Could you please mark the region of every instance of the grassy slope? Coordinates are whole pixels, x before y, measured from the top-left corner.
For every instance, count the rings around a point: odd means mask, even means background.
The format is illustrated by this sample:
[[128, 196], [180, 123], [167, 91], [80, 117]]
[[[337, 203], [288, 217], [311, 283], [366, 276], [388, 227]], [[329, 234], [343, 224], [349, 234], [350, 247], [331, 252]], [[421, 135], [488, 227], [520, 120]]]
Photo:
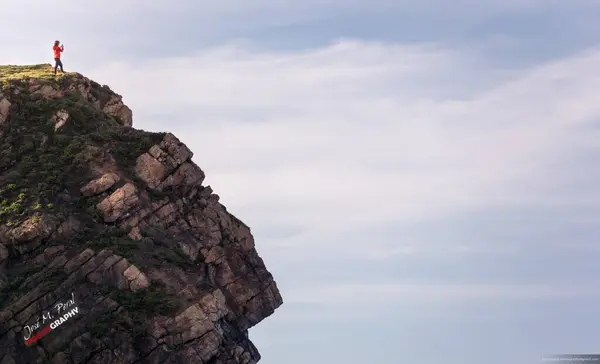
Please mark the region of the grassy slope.
[[36, 65], [0, 65], [0, 79], [5, 80], [9, 80], [31, 78], [51, 80], [55, 77], [53, 73], [53, 66], [49, 64], [38, 64]]

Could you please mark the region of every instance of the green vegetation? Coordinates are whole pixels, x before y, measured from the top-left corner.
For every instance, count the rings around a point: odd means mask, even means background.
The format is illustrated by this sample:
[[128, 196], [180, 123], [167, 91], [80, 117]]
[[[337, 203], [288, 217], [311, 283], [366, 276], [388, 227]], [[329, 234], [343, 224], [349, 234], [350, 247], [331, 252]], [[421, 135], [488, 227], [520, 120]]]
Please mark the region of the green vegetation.
[[157, 281], [153, 281], [147, 289], [141, 289], [134, 292], [114, 290], [107, 295], [122, 305], [139, 321], [142, 322], [148, 318], [158, 315], [170, 315], [175, 313], [179, 308], [175, 303], [177, 298], [172, 295], [167, 293], [163, 285]]
[[111, 227], [106, 227], [105, 229], [99, 230], [92, 228], [87, 228], [79, 231], [71, 243], [76, 246], [86, 246], [98, 252], [104, 249], [111, 250], [116, 254], [123, 257], [133, 264], [137, 264], [134, 253], [140, 250], [140, 243], [130, 238], [127, 230]]
[[137, 159], [140, 155], [146, 152], [154, 145], [161, 142], [166, 133], [154, 133], [138, 130], [131, 128], [114, 127], [110, 128], [103, 128], [103, 130], [91, 132], [88, 136], [90, 141], [98, 145], [102, 145], [111, 150], [111, 153], [116, 160], [120, 167], [127, 171], [131, 171], [134, 166]]
[[112, 329], [128, 332], [132, 332], [134, 337], [138, 338], [144, 336], [146, 332], [145, 326], [151, 318], [160, 315], [174, 315], [179, 308], [176, 298], [173, 294], [167, 293], [163, 284], [158, 281], [153, 281], [149, 287], [132, 292], [115, 289], [104, 289], [102, 293], [107, 297], [116, 301], [124, 308], [125, 312], [120, 313], [114, 312], [104, 313], [97, 318], [92, 329], [92, 334], [97, 337], [103, 337]]
[[[21, 153], [8, 156], [4, 159], [0, 159], [0, 166], [10, 170], [10, 172], [2, 177], [7, 187], [0, 189], [0, 223], [6, 223], [12, 225], [29, 217], [34, 213], [54, 209], [55, 204], [62, 206], [57, 201], [58, 194], [65, 189], [70, 182], [80, 182], [80, 178], [73, 181], [74, 176], [85, 176], [83, 161], [78, 158], [79, 153], [84, 147], [84, 140], [76, 137], [70, 140], [64, 139], [56, 139], [53, 143], [42, 150], [37, 151], [32, 148], [23, 147], [23, 140], [21, 140]], [[4, 147], [8, 149], [15, 149], [16, 143], [11, 145], [7, 137]]]
[[110, 312], [99, 315], [93, 322], [94, 323], [90, 330], [91, 335], [97, 338], [102, 338], [107, 336], [114, 325], [115, 318], [117, 314]]
[[[0, 306], [7, 300], [15, 300], [34, 289], [40, 284], [45, 285], [48, 291], [53, 291], [59, 288], [60, 286], [68, 277], [61, 267], [56, 267], [48, 270], [45, 264], [19, 264], [8, 270], [8, 286], [1, 290], [0, 299]], [[40, 276], [32, 278], [39, 274]]]
[[6, 87], [10, 82], [15, 80], [34, 79], [47, 80], [45, 81], [58, 82], [62, 77], [70, 75], [67, 73], [63, 75], [60, 71], [54, 76], [53, 67], [51, 64], [38, 64], [36, 65], [8, 65], [0, 66], [0, 80], [2, 83], [2, 88]]
[[8, 285], [1, 291], [0, 300], [0, 304], [9, 299], [10, 298], [17, 298], [23, 294], [27, 293], [29, 291], [28, 284], [25, 284], [27, 279], [41, 272], [45, 268], [41, 265], [32, 265], [20, 264], [8, 271]]
[[[25, 192], [19, 192], [17, 196], [13, 198], [8, 198], [12, 191], [16, 191], [16, 184], [8, 184], [8, 185], [0, 189], [0, 218], [6, 217], [6, 222], [8, 226], [12, 226], [14, 224], [13, 219], [17, 216], [21, 216], [25, 213], [26, 209], [24, 205], [26, 198]], [[39, 207], [36, 203], [35, 208]]]
[[[167, 244], [135, 241], [128, 236], [129, 231], [102, 224], [95, 205], [104, 197], [83, 198], [78, 190], [92, 178], [91, 165], [101, 166], [114, 159], [121, 171], [142, 188], [141, 181], [134, 178], [133, 170], [137, 158], [163, 139], [165, 133], [153, 133], [122, 126], [76, 92], [68, 93], [66, 86], [73, 78], [70, 74], [54, 76], [50, 64], [27, 66], [0, 66], [0, 80], [4, 94], [9, 97], [11, 105], [8, 120], [0, 125], [0, 225], [14, 226], [29, 218], [38, 219], [45, 211], [63, 217], [74, 214], [83, 226], [81, 231], [69, 242], [54, 240], [46, 242], [33, 255], [50, 245], [69, 244], [74, 251], [89, 247], [97, 251], [109, 249], [141, 268], [172, 262], [183, 268], [192, 269], [194, 265], [180, 249], [174, 250]], [[177, 310], [176, 299], [154, 281], [150, 288], [134, 292], [111, 290], [106, 293], [125, 308], [131, 320], [124, 319], [124, 314], [106, 313], [95, 322], [94, 330], [101, 336], [112, 328], [124, 327], [136, 336], [142, 336], [148, 318], [158, 315], [169, 315]], [[42, 266], [29, 266], [12, 258], [8, 265], [8, 286], [0, 292], [0, 302], [22, 296], [29, 286], [40, 283], [27, 278], [42, 271]], [[48, 99], [39, 94], [34, 94], [27, 79], [37, 79], [39, 84], [48, 84], [64, 93], [63, 97]], [[44, 272], [43, 282], [54, 290], [67, 278], [61, 269]], [[109, 87], [92, 82], [90, 94], [102, 103], [108, 100]], [[56, 131], [53, 118], [62, 109], [70, 115], [66, 124]], [[158, 198], [170, 195], [157, 193], [152, 196]]]
[[195, 264], [183, 251], [180, 247], [173, 247], [165, 242], [164, 244], [155, 241], [151, 243], [144, 240], [138, 241], [129, 237], [129, 230], [114, 228], [105, 228], [101, 231], [90, 228], [80, 231], [72, 241], [73, 245], [84, 246], [91, 248], [97, 252], [104, 249], [113, 251], [117, 255], [121, 256], [142, 269], [148, 267], [160, 267], [166, 262], [173, 264], [185, 270], [193, 270], [197, 269]]
[[[122, 126], [89, 102], [76, 92], [68, 93], [57, 99], [47, 99], [31, 94], [26, 84], [19, 84], [20, 80], [30, 77], [45, 80], [54, 77], [48, 65], [28, 66], [0, 66], [0, 80], [11, 81], [11, 86], [21, 90], [18, 94], [11, 93], [11, 104], [9, 121], [0, 126], [0, 186], [11, 186], [0, 190], [0, 224], [15, 225], [37, 212], [58, 208], [64, 212], [73, 210], [78, 201], [64, 202], [59, 199], [61, 192], [68, 192], [71, 196], [90, 179], [89, 164], [94, 161], [101, 164], [109, 152], [123, 171], [131, 172], [138, 156], [145, 152], [164, 137], [164, 133], [151, 133]], [[53, 116], [60, 110], [66, 110], [69, 115], [69, 121], [57, 131], [54, 127]], [[99, 98], [105, 98], [110, 89], [92, 81], [91, 94]], [[69, 77], [63, 77], [61, 82], [68, 82]]]
[[191, 260], [183, 251], [180, 247], [170, 248], [159, 246], [151, 252], [151, 256], [155, 258], [158, 263], [167, 262], [175, 265], [181, 268], [195, 268], [195, 266]]
[[61, 267], [53, 269], [50, 273], [46, 273], [43, 283], [48, 285], [48, 290], [53, 291], [57, 289], [68, 279], [69, 276]]
[[0, 185], [7, 186], [0, 191], [1, 204], [0, 209], [0, 223], [16, 224], [36, 212], [52, 209], [56, 206], [68, 207], [57, 200], [58, 195], [69, 187], [75, 188], [88, 176], [85, 156], [82, 152], [90, 146], [85, 134], [71, 133], [67, 135], [55, 132], [52, 117], [55, 112], [62, 109], [68, 110], [73, 124], [82, 124], [89, 121], [90, 116], [95, 116], [91, 106], [80, 103], [77, 96], [73, 95], [57, 100], [33, 100], [24, 92], [12, 98], [10, 122], [3, 124], [0, 132], [4, 135], [0, 141]]
[[104, 249], [108, 249], [125, 258], [132, 263], [136, 263], [135, 257], [133, 253], [139, 250], [140, 243], [134, 240], [127, 236], [123, 237], [113, 236], [106, 236], [106, 235], [101, 239], [89, 242], [87, 246], [97, 251]]

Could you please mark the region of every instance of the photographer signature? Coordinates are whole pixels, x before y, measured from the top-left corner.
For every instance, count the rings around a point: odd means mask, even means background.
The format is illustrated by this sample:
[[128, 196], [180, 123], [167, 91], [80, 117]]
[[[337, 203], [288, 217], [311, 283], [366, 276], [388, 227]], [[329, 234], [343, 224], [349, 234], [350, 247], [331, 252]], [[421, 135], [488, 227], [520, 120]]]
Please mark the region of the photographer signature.
[[[65, 301], [56, 303], [51, 310], [43, 312], [41, 316], [40, 316], [32, 323], [23, 327], [24, 340], [28, 346], [35, 342], [66, 321], [70, 318], [79, 313], [79, 309], [76, 305], [75, 300], [74, 293], [72, 293], [71, 298]], [[48, 321], [49, 325], [42, 327]], [[43, 329], [39, 330], [39, 329], [43, 327]]]

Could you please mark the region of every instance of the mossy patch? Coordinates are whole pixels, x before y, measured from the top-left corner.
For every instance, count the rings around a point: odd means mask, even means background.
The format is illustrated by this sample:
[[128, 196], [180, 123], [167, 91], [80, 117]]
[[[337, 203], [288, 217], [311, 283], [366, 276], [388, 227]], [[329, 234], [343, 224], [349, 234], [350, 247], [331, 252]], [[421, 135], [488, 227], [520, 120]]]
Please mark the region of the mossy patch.
[[128, 235], [128, 230], [112, 227], [106, 227], [102, 228], [96, 227], [86, 227], [77, 233], [75, 237], [72, 240], [72, 245], [77, 246], [83, 246], [88, 247], [98, 252], [102, 250], [110, 250], [134, 264], [136, 263], [135, 255], [133, 253], [138, 251], [141, 249], [140, 242], [131, 239]]
[[143, 322], [149, 318], [159, 315], [165, 316], [174, 314], [180, 307], [176, 304], [177, 300], [175, 296], [167, 292], [163, 284], [158, 281], [153, 281], [149, 287], [145, 289], [140, 289], [134, 292], [118, 290], [114, 290], [107, 294], [109, 297], [118, 302], [123, 306], [135, 317], [140, 318], [137, 321]]
[[64, 139], [56, 139], [42, 150], [33, 145], [29, 147], [23, 140], [25, 136], [20, 139], [20, 145], [14, 144], [9, 147], [14, 149], [19, 148], [19, 152], [5, 159], [0, 161], [0, 168], [9, 172], [3, 175], [0, 181], [5, 183], [5, 188], [0, 189], [0, 223], [15, 224], [30, 216], [34, 213], [46, 210], [53, 210], [55, 206], [67, 208], [65, 204], [57, 201], [57, 196], [70, 185], [79, 185], [87, 174], [86, 167], [78, 157], [85, 144], [84, 140], [80, 138]]
[[53, 67], [51, 64], [38, 64], [34, 65], [6, 65], [0, 66], [0, 80], [2, 83], [2, 87], [6, 87], [11, 81], [29, 79], [37, 79], [51, 81], [56, 81], [69, 74], [56, 73], [58, 74], [54, 76]]
[[0, 304], [2, 304], [9, 299], [15, 299], [26, 293], [31, 289], [26, 283], [27, 279], [41, 272], [44, 267], [36, 264], [32, 265], [28, 265], [22, 264], [8, 270], [8, 283], [6, 287], [0, 291]]
[[191, 271], [197, 270], [196, 262], [192, 261], [183, 251], [179, 246], [173, 246], [172, 241], [165, 241], [158, 239], [144, 238], [140, 240], [134, 240], [128, 235], [130, 230], [113, 227], [106, 227], [101, 230], [91, 227], [79, 231], [72, 241], [72, 245], [89, 247], [97, 252], [104, 250], [110, 250], [116, 254], [126, 259], [132, 264], [143, 270], [162, 266], [166, 262], [174, 265], [184, 270]]
[[101, 291], [103, 295], [115, 301], [121, 305], [125, 311], [123, 312], [108, 312], [101, 315], [97, 318], [91, 332], [95, 336], [101, 338], [113, 330], [132, 333], [135, 338], [143, 337], [146, 333], [146, 328], [149, 321], [158, 315], [167, 316], [175, 314], [180, 307], [176, 297], [171, 293], [167, 292], [165, 287], [160, 281], [153, 281], [149, 287], [145, 289], [141, 289], [134, 292], [105, 288]]
[[194, 264], [191, 260], [183, 251], [180, 247], [168, 248], [163, 246], [159, 246], [151, 252], [152, 257], [156, 259], [157, 266], [161, 264], [161, 262], [167, 262], [171, 264], [175, 265], [181, 268], [195, 268]]
[[[82, 157], [82, 153], [89, 145], [89, 141], [85, 134], [73, 133], [66, 135], [55, 131], [52, 116], [58, 110], [67, 109], [71, 115], [71, 124], [84, 124], [93, 113], [90, 106], [80, 104], [78, 98], [72, 95], [58, 100], [32, 100], [26, 92], [12, 98], [10, 122], [5, 123], [0, 131], [3, 135], [0, 141], [0, 185], [9, 185], [11, 188], [0, 191], [0, 196], [4, 202], [0, 214], [0, 223], [6, 223], [20, 217], [27, 217], [32, 212], [47, 209], [52, 206], [69, 207], [62, 203], [57, 203], [57, 196], [69, 187], [76, 188], [88, 177], [86, 162]], [[87, 114], [80, 110], [88, 110]]]
[[104, 128], [103, 130], [90, 133], [89, 138], [95, 143], [100, 144], [111, 150], [111, 154], [117, 162], [120, 168], [126, 171], [132, 171], [138, 157], [149, 150], [152, 146], [161, 142], [166, 133], [157, 133], [123, 127], [115, 127], [111, 128]]
[[53, 291], [58, 288], [67, 280], [68, 276], [61, 267], [48, 268], [47, 264], [39, 264], [35, 263], [27, 264], [19, 264], [15, 264], [9, 268], [7, 276], [8, 282], [6, 287], [0, 291], [0, 305], [7, 301], [11, 301], [16, 300], [23, 295], [32, 291], [41, 285], [44, 285], [46, 291]]

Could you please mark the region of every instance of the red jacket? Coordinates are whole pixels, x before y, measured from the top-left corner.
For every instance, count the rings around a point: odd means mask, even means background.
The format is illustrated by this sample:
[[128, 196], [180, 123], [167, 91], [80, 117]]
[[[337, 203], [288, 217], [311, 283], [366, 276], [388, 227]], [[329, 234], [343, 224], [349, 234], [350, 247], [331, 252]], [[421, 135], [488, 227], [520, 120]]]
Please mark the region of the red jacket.
[[54, 57], [56, 59], [60, 59], [61, 55], [61, 51], [62, 53], [64, 50], [64, 45], [59, 46], [61, 47], [55, 45], [54, 47], [53, 45]]

